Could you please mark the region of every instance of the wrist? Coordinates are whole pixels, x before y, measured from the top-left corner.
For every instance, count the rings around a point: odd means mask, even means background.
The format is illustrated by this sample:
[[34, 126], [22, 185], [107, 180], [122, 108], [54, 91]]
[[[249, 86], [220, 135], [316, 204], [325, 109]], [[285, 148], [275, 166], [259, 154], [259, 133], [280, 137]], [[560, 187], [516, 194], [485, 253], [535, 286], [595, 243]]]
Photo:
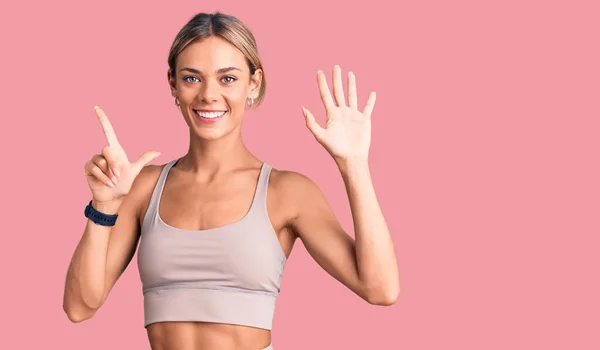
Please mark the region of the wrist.
[[98, 201], [94, 199], [92, 199], [92, 207], [99, 212], [104, 213], [102, 214], [112, 215], [117, 214], [119, 208], [122, 201], [121, 199], [112, 200], [108, 201]]
[[364, 171], [369, 171], [369, 163], [368, 158], [364, 157], [357, 157], [355, 158], [336, 158], [335, 161], [338, 168], [343, 174], [359, 172]]

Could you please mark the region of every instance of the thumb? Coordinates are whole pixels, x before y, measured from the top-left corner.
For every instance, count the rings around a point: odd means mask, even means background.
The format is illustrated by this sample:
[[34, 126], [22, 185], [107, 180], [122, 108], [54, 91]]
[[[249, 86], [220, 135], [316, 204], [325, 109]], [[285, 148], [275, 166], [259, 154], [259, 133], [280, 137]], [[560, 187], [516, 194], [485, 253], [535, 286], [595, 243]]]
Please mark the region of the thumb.
[[134, 163], [135, 168], [139, 171], [144, 167], [150, 162], [156, 158], [161, 155], [161, 152], [150, 151], [141, 155]]
[[323, 129], [316, 121], [315, 117], [313, 116], [311, 112], [304, 107], [302, 107], [305, 118], [306, 125], [307, 127], [315, 137], [315, 138], [320, 139], [321, 136], [324, 130]]

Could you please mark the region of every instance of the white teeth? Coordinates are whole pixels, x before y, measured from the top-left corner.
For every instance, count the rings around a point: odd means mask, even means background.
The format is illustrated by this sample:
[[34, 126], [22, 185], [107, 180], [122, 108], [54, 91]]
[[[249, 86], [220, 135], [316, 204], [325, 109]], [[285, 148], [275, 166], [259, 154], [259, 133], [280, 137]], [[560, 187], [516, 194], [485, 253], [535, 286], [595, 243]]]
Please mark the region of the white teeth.
[[198, 115], [201, 117], [211, 119], [217, 118], [223, 115], [226, 112], [209, 112], [195, 111], [197, 115]]

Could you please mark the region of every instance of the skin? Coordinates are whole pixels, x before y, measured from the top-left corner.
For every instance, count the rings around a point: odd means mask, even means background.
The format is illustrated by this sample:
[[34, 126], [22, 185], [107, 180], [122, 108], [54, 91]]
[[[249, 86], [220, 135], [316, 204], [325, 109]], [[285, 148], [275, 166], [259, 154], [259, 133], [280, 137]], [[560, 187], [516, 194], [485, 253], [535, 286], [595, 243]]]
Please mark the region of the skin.
[[[372, 112], [376, 96], [372, 92], [363, 111], [358, 111], [355, 78], [351, 72], [348, 76], [348, 97], [344, 96], [340, 68], [335, 66], [333, 77], [333, 94], [331, 94], [324, 74], [318, 71], [317, 80], [326, 114], [326, 126], [320, 126], [310, 111], [302, 108], [307, 128], [321, 145], [329, 152], [339, 169], [347, 191], [354, 222], [354, 238], [344, 231], [319, 187], [307, 177], [296, 172], [272, 169], [268, 186], [267, 211], [284, 253], [289, 257], [296, 240], [300, 239], [309, 253], [322, 268], [350, 290], [372, 305], [391, 305], [396, 301], [400, 290], [397, 263], [392, 239], [375, 195], [368, 164]], [[241, 126], [247, 100], [258, 97], [262, 74], [260, 70], [251, 75], [243, 54], [232, 45], [216, 36], [189, 45], [178, 57], [175, 79], [168, 70], [167, 76], [172, 95], [178, 98], [182, 115], [189, 128], [190, 145], [188, 151], [171, 171], [166, 183], [160, 207], [160, 217], [170, 225], [182, 229], [199, 230], [224, 226], [241, 218], [249, 209], [262, 162], [245, 147], [241, 137]], [[84, 234], [76, 249], [67, 274], [63, 307], [71, 322], [81, 322], [92, 317], [105, 301], [116, 282], [131, 261], [139, 241], [141, 225], [157, 180], [164, 165], [147, 165], [158, 156], [158, 152], [147, 152], [136, 161], [130, 163], [120, 145], [107, 117], [101, 109], [95, 109], [109, 145], [86, 164], [86, 174], [94, 195], [93, 206], [99, 211], [119, 214], [118, 223], [111, 228], [96, 225], [88, 220]], [[152, 349], [262, 349], [271, 343], [271, 331], [251, 327], [199, 322], [164, 322], [148, 325], [147, 332]], [[193, 109], [223, 110], [228, 112], [216, 124], [201, 123]]]

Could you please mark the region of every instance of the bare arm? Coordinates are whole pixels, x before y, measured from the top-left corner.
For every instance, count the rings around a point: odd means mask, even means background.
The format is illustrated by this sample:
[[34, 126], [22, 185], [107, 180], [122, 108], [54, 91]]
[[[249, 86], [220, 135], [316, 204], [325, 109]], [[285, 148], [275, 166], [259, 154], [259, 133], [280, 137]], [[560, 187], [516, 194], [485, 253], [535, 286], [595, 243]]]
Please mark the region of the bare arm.
[[148, 191], [149, 178], [158, 167], [146, 165], [161, 153], [155, 152], [146, 152], [137, 161], [130, 163], [116, 136], [111, 124], [103, 111], [96, 106], [95, 111], [107, 139], [108, 146], [104, 147], [101, 154], [94, 155], [85, 165], [86, 177], [92, 193], [92, 206], [97, 210], [106, 214], [119, 214], [117, 221], [113, 227], [98, 226], [92, 220], [87, 220], [84, 232], [74, 252], [68, 268], [64, 289], [63, 308], [69, 319], [75, 323], [91, 318], [104, 302], [113, 286], [129, 264], [135, 252], [140, 234], [139, 220], [141, 200]]
[[362, 166], [356, 165], [341, 172], [345, 182], [353, 218], [355, 235], [354, 239], [344, 231], [319, 187], [311, 180], [299, 174], [293, 174], [293, 196], [297, 199], [298, 205], [295, 218], [290, 225], [293, 231], [302, 241], [308, 252], [323, 269], [367, 302], [377, 305], [391, 305], [396, 301], [399, 293], [399, 274], [393, 242], [382, 213], [377, 202], [368, 170]]
[[329, 89], [325, 76], [321, 70], [316, 74], [321, 97], [326, 111], [326, 127], [320, 126], [310, 111], [303, 107], [306, 125], [316, 139], [330, 154], [335, 161], [342, 175], [350, 203], [354, 226], [355, 239], [351, 238], [340, 226], [320, 190], [311, 180], [296, 181], [306, 194], [298, 196], [300, 205], [292, 228], [303, 242], [309, 252], [322, 267], [364, 299], [373, 304], [390, 305], [396, 301], [400, 290], [398, 268], [392, 239], [375, 194], [368, 165], [368, 157], [371, 135], [371, 118], [376, 96], [374, 91], [370, 93], [363, 111], [358, 111], [357, 100], [356, 78], [352, 72], [348, 73], [348, 103], [345, 97], [342, 85], [341, 68], [336, 65], [333, 71], [333, 97]]
[[344, 181], [352, 213], [356, 242], [355, 249], [357, 261], [357, 272], [365, 293], [373, 303], [388, 305], [395, 302], [400, 291], [399, 274], [396, 255], [391, 235], [376, 197], [368, 165], [365, 161], [354, 164], [350, 163], [340, 165], [341, 174]]
[[118, 212], [119, 216], [116, 224], [112, 227], [97, 225], [88, 219], [81, 239], [75, 250], [67, 273], [64, 292], [63, 308], [70, 320], [74, 322], [80, 322], [92, 317], [105, 301], [109, 293], [130, 262], [135, 252], [139, 238], [139, 206], [141, 194], [139, 183], [145, 177], [142, 172], [135, 181], [131, 191], [122, 201], [116, 201], [100, 205], [94, 206], [97, 210], [109, 214], [113, 214]]

